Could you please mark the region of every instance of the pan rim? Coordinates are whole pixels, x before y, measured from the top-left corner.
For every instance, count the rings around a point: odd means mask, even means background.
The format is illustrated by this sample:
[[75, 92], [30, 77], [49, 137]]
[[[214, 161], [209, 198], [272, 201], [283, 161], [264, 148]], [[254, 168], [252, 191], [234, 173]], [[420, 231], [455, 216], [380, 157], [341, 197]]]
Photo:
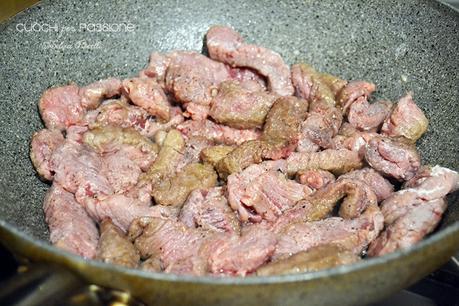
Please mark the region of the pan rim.
[[56, 247], [40, 239], [34, 239], [16, 227], [3, 220], [0, 220], [0, 238], [9, 235], [21, 240], [17, 244], [24, 243], [39, 249], [60, 259], [59, 262], [69, 262], [76, 267], [87, 266], [92, 269], [99, 269], [114, 273], [127, 275], [149, 280], [168, 282], [173, 282], [192, 283], [206, 285], [262, 285], [311, 281], [327, 277], [342, 275], [363, 270], [371, 267], [375, 267], [390, 262], [397, 261], [404, 257], [408, 257], [417, 252], [444, 239], [445, 236], [452, 235], [456, 235], [459, 243], [459, 221], [456, 221], [440, 231], [435, 233], [411, 247], [406, 249], [401, 249], [391, 253], [378, 257], [363, 260], [356, 263], [319, 271], [301, 274], [296, 274], [272, 276], [253, 276], [243, 277], [239, 276], [229, 277], [195, 276], [171, 274], [160, 272], [151, 272], [138, 269], [124, 267], [102, 262], [92, 259], [87, 259]]

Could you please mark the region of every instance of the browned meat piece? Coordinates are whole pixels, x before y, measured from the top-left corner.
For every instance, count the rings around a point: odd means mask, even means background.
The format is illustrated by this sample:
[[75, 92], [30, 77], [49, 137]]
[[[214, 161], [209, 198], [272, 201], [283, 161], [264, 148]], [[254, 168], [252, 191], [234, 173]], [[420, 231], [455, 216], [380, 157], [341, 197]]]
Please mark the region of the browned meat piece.
[[216, 145], [218, 146], [213, 146], [205, 148], [201, 151], [200, 157], [201, 159], [204, 163], [208, 163], [215, 167], [218, 162], [225, 157], [232, 151], [233, 151], [235, 147], [231, 146], [221, 145]]
[[46, 221], [49, 227], [50, 235], [50, 240], [52, 244], [58, 247], [87, 258], [93, 258], [96, 253], [96, 249], [99, 236], [97, 228], [95, 224], [88, 215], [80, 204], [75, 201], [74, 195], [66, 191], [55, 182], [48, 191], [44, 200], [44, 209]]
[[233, 67], [248, 67], [253, 69], [268, 79], [268, 89], [277, 94], [284, 96], [289, 96], [293, 94], [293, 88], [291, 83], [289, 67], [284, 62], [279, 54], [268, 49], [254, 45], [243, 43], [242, 37], [231, 28], [223, 26], [213, 26], [208, 31], [206, 35], [207, 47], [211, 58], [225, 63]]
[[102, 158], [88, 146], [73, 142], [68, 140], [56, 150], [51, 159], [52, 170], [55, 172], [54, 181], [65, 189], [70, 192], [75, 193], [77, 201], [81, 204], [88, 198], [92, 198], [96, 199], [103, 196], [113, 194], [113, 189], [105, 176], [100, 173], [103, 165]]
[[381, 137], [373, 137], [368, 143], [366, 147], [365, 157], [368, 164], [383, 175], [390, 176], [400, 181], [404, 180], [408, 180], [412, 178], [420, 167], [420, 157], [414, 146], [408, 145], [389, 138]]
[[[324, 217], [324, 212], [321, 212], [323, 206], [325, 211], [331, 212], [338, 201], [345, 197], [340, 206], [339, 214], [342, 218], [349, 219], [358, 217], [365, 208], [372, 205], [377, 205], [377, 199], [375, 194], [368, 185], [360, 181], [348, 178], [339, 178], [337, 181], [319, 190], [303, 202], [311, 203], [315, 211], [321, 216], [315, 217], [316, 213], [314, 213], [308, 217], [309, 220], [320, 219]], [[296, 205], [302, 205], [301, 201]]]
[[185, 142], [180, 132], [176, 130], [172, 130], [168, 132], [155, 161], [148, 170], [143, 180], [150, 184], [154, 185], [160, 182], [161, 180], [174, 175], [177, 168], [182, 159], [183, 154], [185, 149]]
[[392, 137], [403, 137], [412, 142], [414, 142], [422, 136], [427, 129], [428, 121], [423, 112], [415, 103], [410, 92], [408, 94], [400, 99], [389, 117], [385, 121], [381, 130], [383, 134]]
[[52, 88], [45, 91], [42, 96], [39, 102], [39, 110], [46, 127], [50, 129], [56, 129], [63, 130], [72, 125], [77, 124], [82, 120], [86, 110], [81, 103], [81, 99], [79, 95], [79, 87], [74, 84], [65, 86]]
[[368, 185], [375, 194], [377, 198], [378, 202], [380, 202], [386, 199], [392, 195], [394, 191], [394, 187], [391, 183], [372, 168], [363, 168], [363, 169], [352, 171], [340, 176], [340, 179], [348, 178], [349, 179], [356, 179], [361, 181]]
[[371, 244], [368, 251], [368, 256], [379, 256], [396, 251], [398, 249], [403, 249], [411, 247], [419, 241], [425, 236], [434, 230], [437, 225], [440, 221], [443, 214], [447, 207], [447, 204], [443, 198], [433, 200], [424, 202], [415, 208], [412, 209], [393, 223], [386, 227], [385, 231], [375, 240]]
[[30, 146], [30, 157], [35, 168], [40, 177], [46, 180], [53, 180], [54, 173], [50, 164], [52, 155], [57, 148], [64, 143], [64, 138], [62, 134], [59, 130], [43, 129], [33, 134]]
[[196, 163], [200, 161], [200, 157], [201, 151], [209, 147], [214, 143], [203, 137], [191, 137], [186, 140], [185, 147], [181, 161], [178, 163], [176, 171], [180, 171], [187, 165], [191, 163]]
[[100, 224], [100, 237], [98, 245], [96, 258], [104, 262], [125, 266], [131, 268], [136, 268], [138, 265], [140, 260], [140, 256], [131, 241], [129, 241], [121, 229], [116, 226], [110, 219], [104, 219]]
[[155, 79], [163, 88], [164, 86], [166, 72], [171, 60], [169, 56], [167, 55], [156, 52], [152, 52], [149, 58], [149, 64], [145, 69], [141, 71], [140, 76], [146, 76]]
[[220, 175], [224, 177], [229, 174], [239, 172], [254, 163], [259, 163], [265, 159], [271, 159], [275, 160], [284, 158], [290, 155], [297, 145], [300, 126], [306, 115], [307, 111], [307, 102], [293, 97], [282, 97], [277, 99], [269, 112], [267, 116], [262, 135], [259, 141], [249, 141], [244, 143], [231, 152], [217, 164], [217, 169]]
[[318, 221], [312, 222], [306, 222], [292, 223], [283, 229], [278, 235], [278, 243], [273, 257], [274, 259], [285, 258], [291, 255], [302, 251], [306, 251], [317, 246], [330, 244], [334, 244], [357, 255], [361, 253], [368, 245], [372, 241], [378, 236], [383, 227], [383, 217], [377, 205], [370, 205], [359, 218], [346, 220], [339, 217], [333, 217]]
[[159, 117], [162, 120], [166, 122], [170, 120], [170, 110], [171, 106], [161, 86], [152, 78], [131, 78], [123, 81], [123, 90], [134, 104], [146, 110], [150, 115]]
[[125, 156], [129, 157], [133, 161], [143, 170], [148, 169], [156, 157], [159, 150], [158, 145], [154, 143], [149, 139], [142, 135], [137, 131], [132, 128], [124, 128], [113, 126], [107, 126], [105, 127], [95, 128], [83, 134], [83, 142], [88, 145], [99, 153], [111, 153], [119, 151], [123, 151]]
[[306, 152], [298, 153], [293, 153], [287, 158], [288, 172], [289, 175], [294, 175], [301, 170], [318, 169], [329, 171], [336, 175], [339, 175], [348, 172], [352, 170], [361, 168], [363, 165], [362, 161], [357, 152], [344, 149], [335, 150], [330, 149], [322, 151], [310, 153]]
[[163, 269], [163, 267], [160, 259], [156, 257], [151, 257], [141, 263], [141, 269], [144, 270], [152, 272], [161, 272]]
[[275, 234], [261, 227], [252, 226], [245, 229], [241, 237], [237, 236], [225, 237], [221, 236], [211, 242], [213, 249], [209, 254], [208, 263], [208, 269], [213, 274], [233, 275], [244, 276], [254, 271], [259, 267], [268, 261], [270, 257], [274, 252], [277, 241]]
[[335, 96], [348, 82], [329, 74], [317, 72], [316, 70], [309, 65], [302, 63], [293, 65], [291, 69], [292, 78], [292, 82], [295, 89], [295, 95], [308, 101], [312, 104], [321, 103], [327, 104], [330, 106], [335, 106]]
[[221, 232], [239, 233], [240, 229], [239, 221], [236, 215], [230, 207], [227, 200], [224, 195], [224, 191], [222, 187], [214, 187], [216, 188], [204, 189], [197, 189], [191, 192], [188, 198], [182, 208], [179, 216], [179, 220], [189, 227], [196, 227]]
[[312, 169], [308, 170], [304, 170], [297, 173], [297, 179], [299, 183], [306, 185], [310, 188], [314, 190], [320, 189], [325, 187], [329, 184], [335, 182], [335, 176], [331, 173], [327, 171], [318, 169]]
[[267, 114], [277, 97], [277, 96], [264, 91], [252, 91], [244, 89], [238, 81], [225, 81], [220, 84], [217, 95], [212, 99], [210, 111], [209, 115], [218, 122], [232, 127], [241, 129], [260, 128], [262, 127]]
[[367, 82], [363, 81], [351, 81], [339, 92], [336, 98], [336, 103], [343, 109], [343, 113], [347, 113], [350, 106], [360, 98], [363, 97], [366, 101], [370, 95], [376, 90], [376, 86], [372, 83]]
[[192, 120], [189, 120], [177, 126], [177, 128], [184, 136], [188, 137], [197, 136], [204, 137], [218, 144], [235, 145], [239, 145], [246, 141], [257, 139], [260, 137], [260, 131], [252, 129], [241, 130], [217, 124], [209, 120], [196, 121]]
[[345, 198], [342, 202], [340, 206], [339, 214], [342, 218], [347, 219], [355, 218], [359, 216], [363, 210], [370, 206], [375, 206], [377, 202], [376, 196], [366, 184], [358, 180], [344, 179], [340, 179], [317, 191], [305, 199], [297, 202], [295, 206], [287, 211], [278, 219], [274, 225], [274, 231], [278, 232], [288, 225], [297, 222], [304, 222], [317, 221], [325, 218], [330, 215], [334, 208], [341, 199]]
[[104, 99], [109, 98], [120, 95], [121, 89], [121, 80], [114, 78], [110, 78], [98, 81], [81, 88], [80, 87], [79, 94], [81, 97], [81, 103], [85, 109], [93, 109], [97, 108]]
[[347, 114], [347, 118], [350, 124], [356, 127], [357, 129], [365, 131], [377, 129], [380, 127], [383, 122], [388, 116], [390, 112], [392, 107], [392, 103], [388, 101], [381, 100], [374, 103], [370, 104], [365, 97], [359, 97], [350, 105], [349, 110]]
[[259, 222], [263, 219], [270, 221], [274, 221], [286, 210], [291, 207], [298, 201], [306, 197], [311, 191], [308, 187], [297, 183], [294, 181], [286, 179], [285, 175], [278, 171], [285, 171], [285, 161], [282, 160], [278, 161], [269, 161], [256, 165], [252, 165], [239, 173], [235, 173], [229, 176], [227, 185], [229, 202], [233, 210], [237, 211], [240, 220], [244, 222], [249, 220], [253, 222]]
[[285, 259], [283, 259], [269, 263], [263, 266], [256, 271], [257, 276], [282, 275], [304, 273], [327, 269], [356, 262], [360, 260], [360, 257], [349, 251], [343, 249], [335, 245], [332, 244], [328, 245], [323, 245], [311, 248], [306, 251], [299, 252]]
[[167, 91], [174, 96], [176, 100], [182, 103], [195, 103], [205, 105], [209, 105], [218, 84], [229, 78], [228, 70], [224, 64], [214, 61], [199, 53], [183, 51], [169, 53], [170, 62], [166, 72], [165, 82]]
[[449, 193], [459, 189], [459, 174], [456, 172], [444, 167], [436, 166], [434, 167], [425, 167], [420, 170], [421, 174], [415, 178], [417, 182], [410, 181], [410, 186], [395, 193], [384, 201], [381, 206], [382, 213], [384, 214], [386, 224], [390, 224], [395, 222], [399, 218], [425, 201], [430, 201], [444, 197]]
[[212, 166], [198, 163], [192, 163], [185, 166], [182, 171], [178, 172], [174, 177], [161, 180], [153, 186], [152, 195], [157, 204], [181, 207], [190, 193], [194, 190], [200, 188], [207, 188], [214, 187], [217, 182], [217, 175]]

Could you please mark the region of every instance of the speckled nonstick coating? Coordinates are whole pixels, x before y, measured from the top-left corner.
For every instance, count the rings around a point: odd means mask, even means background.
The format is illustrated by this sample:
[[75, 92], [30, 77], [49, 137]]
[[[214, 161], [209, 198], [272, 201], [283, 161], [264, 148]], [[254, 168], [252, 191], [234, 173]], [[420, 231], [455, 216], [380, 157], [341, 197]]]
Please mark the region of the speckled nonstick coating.
[[[0, 236], [10, 248], [33, 259], [59, 262], [77, 271], [90, 281], [128, 290], [151, 303], [234, 305], [267, 304], [362, 304], [382, 297], [410, 284], [441, 265], [459, 246], [459, 205], [457, 192], [449, 197], [449, 209], [439, 231], [413, 249], [349, 266], [315, 273], [282, 277], [214, 280], [210, 278], [179, 277], [128, 270], [94, 262], [87, 262], [51, 247], [45, 242], [48, 234], [42, 211], [42, 200], [48, 186], [38, 180], [28, 156], [31, 133], [43, 127], [37, 111], [37, 103], [42, 92], [49, 87], [74, 81], [81, 85], [110, 76], [123, 78], [137, 73], [146, 63], [150, 52], [180, 49], [201, 50], [204, 32], [213, 24], [224, 24], [232, 26], [243, 34], [247, 41], [262, 45], [279, 52], [289, 64], [304, 60], [319, 69], [345, 78], [370, 80], [378, 85], [377, 98], [382, 97], [395, 101], [409, 90], [413, 91], [415, 100], [425, 111], [430, 121], [429, 132], [417, 143], [426, 163], [440, 164], [459, 171], [459, 14], [434, 1], [208, 1], [204, 0], [180, 1], [138, 1], [81, 1], [46, 1], [0, 25], [0, 98], [2, 109], [0, 116], [1, 153], [0, 160]], [[111, 33], [79, 31], [80, 24], [105, 23], [131, 23], [136, 30]], [[63, 28], [75, 27], [76, 32], [58, 33], [35, 26], [36, 32], [21, 32], [23, 23], [29, 28], [34, 22]], [[95, 46], [95, 49], [83, 49], [79, 41]]]

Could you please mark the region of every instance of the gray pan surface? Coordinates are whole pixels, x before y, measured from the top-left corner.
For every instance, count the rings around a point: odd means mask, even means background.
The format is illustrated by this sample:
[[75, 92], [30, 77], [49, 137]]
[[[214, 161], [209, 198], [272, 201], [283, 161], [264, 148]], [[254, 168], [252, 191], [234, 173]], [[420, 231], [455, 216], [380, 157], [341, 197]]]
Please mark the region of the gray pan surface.
[[[209, 26], [215, 24], [230, 25], [243, 34], [247, 41], [265, 46], [279, 52], [289, 64], [305, 61], [319, 69], [349, 79], [362, 79], [372, 81], [378, 85], [377, 97], [395, 101], [408, 91], [413, 91], [415, 100], [425, 111], [430, 121], [429, 130], [417, 144], [425, 163], [439, 164], [459, 171], [459, 14], [437, 2], [416, 0], [406, 1], [210, 1], [203, 0], [181, 1], [114, 1], [97, 2], [81, 1], [44, 1], [0, 25], [0, 101], [2, 108], [0, 115], [0, 218], [34, 240], [47, 241], [48, 233], [42, 210], [42, 200], [48, 185], [40, 181], [35, 174], [28, 156], [30, 138], [33, 132], [43, 127], [38, 115], [37, 104], [41, 94], [47, 87], [74, 82], [82, 85], [111, 76], [122, 78], [134, 75], [146, 65], [150, 51], [166, 51], [178, 49], [201, 50], [204, 35]], [[450, 231], [458, 232], [459, 211], [458, 192], [449, 197], [449, 209], [439, 231], [450, 225]], [[91, 24], [109, 23], [114, 31], [119, 24], [130, 24], [131, 28], [115, 32], [94, 32]]]

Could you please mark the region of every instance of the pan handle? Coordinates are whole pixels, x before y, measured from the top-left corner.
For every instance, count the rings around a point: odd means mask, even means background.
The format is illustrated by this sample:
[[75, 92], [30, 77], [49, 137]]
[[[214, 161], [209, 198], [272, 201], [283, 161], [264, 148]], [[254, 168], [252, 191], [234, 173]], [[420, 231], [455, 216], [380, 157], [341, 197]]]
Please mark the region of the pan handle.
[[53, 265], [39, 264], [35, 264], [32, 266], [20, 266], [17, 273], [10, 279], [0, 285], [0, 305], [28, 306], [53, 305], [62, 305], [62, 301], [71, 295], [73, 295], [84, 287], [84, 282], [71, 272]]

